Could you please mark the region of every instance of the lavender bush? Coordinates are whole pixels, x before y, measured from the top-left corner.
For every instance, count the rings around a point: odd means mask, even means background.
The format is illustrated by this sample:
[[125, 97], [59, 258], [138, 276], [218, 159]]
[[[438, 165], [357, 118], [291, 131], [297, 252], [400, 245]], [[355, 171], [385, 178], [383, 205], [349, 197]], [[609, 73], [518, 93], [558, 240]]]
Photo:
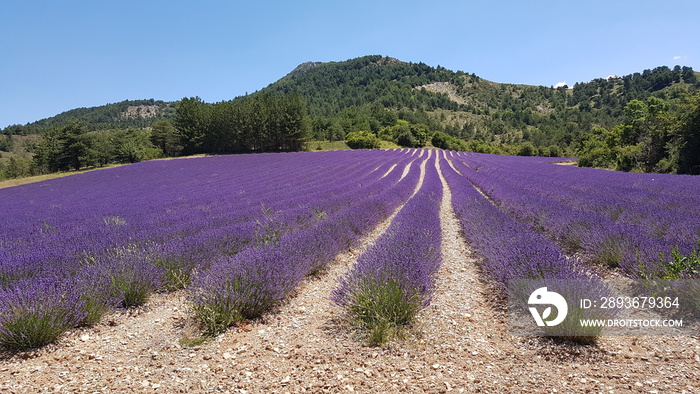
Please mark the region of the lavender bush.
[[88, 326], [97, 323], [106, 313], [122, 304], [122, 299], [121, 294], [117, 294], [113, 291], [108, 291], [112, 283], [108, 275], [99, 267], [92, 265], [80, 267], [80, 271], [70, 276], [73, 288], [80, 295], [79, 298], [82, 303], [82, 308], [85, 313], [84, 318], [80, 321], [78, 325], [83, 326]]
[[335, 303], [344, 307], [352, 320], [369, 333], [370, 343], [376, 345], [386, 342], [399, 327], [409, 324], [420, 309], [428, 304], [433, 286], [433, 278], [440, 264], [441, 230], [439, 212], [442, 193], [442, 187], [433, 159], [428, 162], [422, 187], [406, 204], [396, 216], [387, 231], [359, 257], [357, 263], [340, 281], [339, 287], [335, 289], [332, 298]]
[[224, 331], [229, 326], [244, 319], [257, 317], [271, 308], [288, 294], [290, 283], [295, 283], [300, 275], [287, 265], [283, 254], [270, 248], [250, 248], [231, 258], [225, 258], [220, 260], [198, 276], [191, 291], [190, 300], [195, 313], [209, 335], [216, 335]]
[[44, 277], [19, 280], [9, 287], [0, 289], [0, 348], [12, 350], [23, 350], [37, 348], [53, 342], [57, 339], [66, 331], [80, 324], [85, 318], [87, 314], [84, 310], [84, 302], [80, 298], [80, 294], [75, 291], [60, 278], [54, 277]]
[[134, 247], [129, 247], [122, 249], [118, 249], [97, 259], [95, 263], [100, 273], [109, 279], [109, 294], [119, 300], [119, 306], [126, 308], [135, 307], [143, 305], [151, 294], [161, 288], [165, 282], [165, 273], [163, 268], [155, 264], [155, 251], [147, 249]]

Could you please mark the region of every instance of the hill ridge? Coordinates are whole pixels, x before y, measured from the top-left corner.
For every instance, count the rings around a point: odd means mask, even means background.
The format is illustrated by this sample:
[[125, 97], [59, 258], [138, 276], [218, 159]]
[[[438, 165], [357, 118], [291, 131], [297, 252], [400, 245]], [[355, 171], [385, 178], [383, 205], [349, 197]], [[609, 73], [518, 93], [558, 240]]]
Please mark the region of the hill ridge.
[[[542, 116], [570, 119], [576, 117], [580, 125], [573, 128], [580, 132], [589, 130], [592, 125], [610, 127], [619, 122], [624, 104], [633, 99], [645, 99], [653, 94], [666, 98], [696, 91], [698, 87], [697, 76], [690, 67], [676, 66], [673, 70], [665, 66], [616, 78], [600, 78], [587, 82], [578, 82], [566, 89], [542, 86], [493, 82], [463, 71], [453, 71], [440, 66], [434, 67], [421, 63], [405, 62], [389, 56], [371, 55], [340, 61], [323, 62], [309, 61], [300, 64], [283, 77], [264, 88], [259, 92], [297, 93], [305, 98], [309, 114], [318, 118], [347, 118], [354, 108], [376, 106], [403, 113], [403, 118], [410, 117], [435, 129], [462, 138], [479, 138], [495, 142], [517, 142], [527, 138], [531, 131], [547, 134], [555, 126]], [[141, 128], [150, 127], [155, 121], [173, 118], [177, 102], [151, 100], [130, 100], [94, 107], [78, 108], [22, 126], [18, 125], [9, 126], [3, 130], [3, 134], [35, 134], [45, 129], [61, 125], [71, 119], [83, 120], [93, 129], [136, 127]], [[135, 116], [135, 111], [127, 108], [141, 105], [152, 106], [146, 113], [150, 116]], [[343, 132], [353, 131], [351, 126], [341, 125]], [[325, 127], [325, 135], [317, 133], [316, 137], [326, 138], [329, 130]], [[571, 128], [565, 122], [556, 127]], [[580, 112], [582, 116], [574, 116], [574, 112]]]

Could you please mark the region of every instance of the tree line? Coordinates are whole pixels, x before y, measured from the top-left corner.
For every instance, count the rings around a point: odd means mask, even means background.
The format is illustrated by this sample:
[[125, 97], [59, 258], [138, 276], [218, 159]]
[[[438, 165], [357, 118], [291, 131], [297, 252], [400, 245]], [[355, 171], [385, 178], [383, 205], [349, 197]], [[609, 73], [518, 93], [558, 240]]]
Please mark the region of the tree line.
[[597, 127], [580, 139], [578, 153], [580, 166], [600, 167], [623, 171], [657, 172], [700, 175], [700, 93], [693, 96], [686, 96], [674, 111], [668, 101], [652, 96], [644, 100], [632, 100], [625, 105], [623, 122], [611, 128]]
[[[305, 103], [301, 96], [267, 93], [211, 104], [205, 103], [198, 97], [184, 98], [177, 103], [173, 122], [162, 118], [146, 128], [100, 129], [84, 121], [74, 119], [66, 121], [62, 124], [44, 129], [37, 141], [27, 147], [33, 158], [12, 157], [0, 162], [0, 179], [14, 178], [60, 171], [68, 171], [103, 166], [114, 163], [130, 163], [158, 158], [204, 153], [209, 154], [302, 150], [309, 124]], [[0, 137], [0, 151], [10, 151], [15, 144], [11, 134]]]
[[228, 153], [301, 150], [309, 128], [309, 122], [304, 99], [300, 95], [292, 94], [264, 93], [212, 104], [204, 103], [199, 97], [183, 98], [178, 104], [175, 116], [175, 127], [180, 137], [183, 154], [210, 153], [220, 154]]

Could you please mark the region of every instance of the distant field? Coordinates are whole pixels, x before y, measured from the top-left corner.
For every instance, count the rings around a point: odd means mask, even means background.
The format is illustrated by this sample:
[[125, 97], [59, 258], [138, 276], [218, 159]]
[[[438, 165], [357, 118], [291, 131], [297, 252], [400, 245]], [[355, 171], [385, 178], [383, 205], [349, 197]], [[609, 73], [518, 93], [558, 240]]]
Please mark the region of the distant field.
[[0, 189], [37, 182], [45, 180], [59, 178], [71, 175], [83, 173], [98, 170], [117, 167], [123, 164], [114, 164], [103, 167], [92, 169], [76, 171], [54, 173], [42, 175], [26, 177], [22, 178], [11, 179], [0, 181]]

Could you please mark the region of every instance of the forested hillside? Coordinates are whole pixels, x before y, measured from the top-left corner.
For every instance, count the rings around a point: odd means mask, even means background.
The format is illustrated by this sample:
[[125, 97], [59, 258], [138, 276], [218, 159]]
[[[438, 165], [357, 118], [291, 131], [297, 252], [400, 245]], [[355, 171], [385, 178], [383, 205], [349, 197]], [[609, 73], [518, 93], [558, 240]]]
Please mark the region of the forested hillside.
[[[581, 157], [580, 164], [621, 170], [695, 173], [700, 171], [700, 163], [691, 157], [700, 145], [697, 125], [699, 76], [689, 67], [659, 67], [620, 77], [601, 78], [558, 88], [550, 87], [495, 83], [468, 73], [375, 55], [338, 62], [306, 62], [257, 93], [210, 105], [195, 96], [172, 103], [152, 100], [127, 101], [93, 108], [80, 108], [23, 126], [15, 125], [2, 130], [0, 141], [0, 177], [8, 177], [7, 168], [12, 167], [10, 176], [103, 164], [116, 161], [135, 161], [153, 157], [198, 153], [221, 153], [301, 149], [305, 140], [345, 141], [354, 148], [379, 147], [382, 140], [401, 146], [420, 147], [430, 143], [441, 148], [505, 154]], [[23, 135], [41, 135], [23, 140], [15, 137]], [[57, 156], [47, 160], [46, 154]]]
[[4, 135], [19, 135], [38, 134], [45, 130], [53, 127], [62, 126], [74, 120], [79, 120], [89, 125], [92, 130], [139, 128], [149, 127], [154, 123], [160, 120], [173, 118], [175, 110], [176, 103], [160, 101], [161, 100], [148, 99], [150, 100], [126, 100], [121, 102], [94, 107], [84, 108], [78, 108], [64, 112], [55, 116], [24, 125], [12, 125], [3, 130]]
[[[495, 83], [461, 71], [454, 72], [439, 66], [431, 67], [421, 63], [406, 63], [392, 58], [377, 56], [369, 56], [342, 62], [318, 63], [305, 63], [283, 78], [262, 90], [299, 94], [306, 99], [313, 122], [313, 134], [316, 139], [342, 139], [347, 133], [364, 130], [379, 133], [383, 127], [395, 124], [396, 119], [425, 124], [433, 131], [440, 131], [467, 141], [481, 141], [496, 150], [514, 146], [529, 142], [536, 148], [557, 147], [561, 152], [572, 151], [582, 135], [589, 132], [595, 127], [612, 127], [622, 122], [626, 104], [632, 100], [645, 100], [651, 96], [672, 101], [696, 92], [699, 86], [697, 77], [691, 68], [677, 66], [672, 69], [665, 66], [621, 77], [600, 78], [586, 83], [576, 83], [572, 89]], [[669, 110], [675, 110], [675, 103]]]

